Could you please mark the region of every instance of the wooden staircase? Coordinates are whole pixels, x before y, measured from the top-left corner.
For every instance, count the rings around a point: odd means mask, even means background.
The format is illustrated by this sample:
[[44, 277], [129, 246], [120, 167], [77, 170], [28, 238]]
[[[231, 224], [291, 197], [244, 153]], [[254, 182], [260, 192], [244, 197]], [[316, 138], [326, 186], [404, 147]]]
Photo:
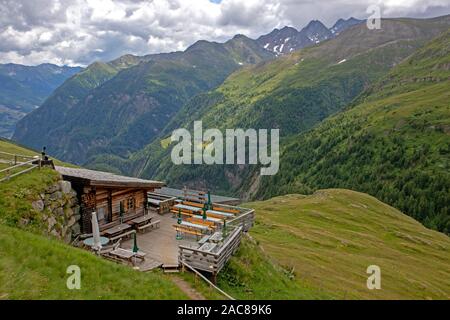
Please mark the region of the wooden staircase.
[[180, 265], [178, 264], [163, 264], [162, 267], [164, 273], [179, 273]]

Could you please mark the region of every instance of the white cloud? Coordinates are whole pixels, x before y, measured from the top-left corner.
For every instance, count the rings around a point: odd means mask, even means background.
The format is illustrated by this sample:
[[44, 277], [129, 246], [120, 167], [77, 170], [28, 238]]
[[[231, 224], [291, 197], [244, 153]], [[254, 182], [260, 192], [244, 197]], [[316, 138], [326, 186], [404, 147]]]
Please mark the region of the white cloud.
[[110, 60], [126, 53], [141, 55], [152, 53], [182, 50], [199, 39], [223, 41], [238, 33], [254, 37], [269, 32], [274, 28], [289, 25], [300, 28], [313, 19], [318, 19], [329, 25], [340, 17], [347, 18], [351, 16], [362, 18], [366, 16], [366, 9], [369, 4], [377, 3], [381, 5], [385, 16], [421, 16], [445, 14], [450, 12], [450, 0], [326, 0], [322, 1], [300, 0], [224, 0], [217, 4], [207, 0], [35, 0], [1, 0], [0, 5], [0, 63], [11, 62], [27, 64], [36, 64], [44, 62], [85, 65], [97, 60]]

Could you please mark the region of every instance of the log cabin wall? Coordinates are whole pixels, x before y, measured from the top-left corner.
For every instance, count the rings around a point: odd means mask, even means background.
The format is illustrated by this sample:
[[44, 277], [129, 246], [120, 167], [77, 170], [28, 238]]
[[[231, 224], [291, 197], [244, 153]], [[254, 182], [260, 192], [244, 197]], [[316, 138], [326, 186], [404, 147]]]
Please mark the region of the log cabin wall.
[[83, 193], [81, 197], [82, 201], [82, 227], [83, 233], [92, 233], [91, 222], [91, 214], [93, 211], [97, 212], [97, 217], [99, 221], [100, 230], [104, 230], [119, 223], [120, 219], [120, 203], [123, 202], [124, 214], [124, 222], [138, 216], [143, 215], [145, 211], [145, 205], [148, 191], [152, 191], [155, 189], [117, 188], [110, 188], [92, 187], [90, 188], [84, 188]]

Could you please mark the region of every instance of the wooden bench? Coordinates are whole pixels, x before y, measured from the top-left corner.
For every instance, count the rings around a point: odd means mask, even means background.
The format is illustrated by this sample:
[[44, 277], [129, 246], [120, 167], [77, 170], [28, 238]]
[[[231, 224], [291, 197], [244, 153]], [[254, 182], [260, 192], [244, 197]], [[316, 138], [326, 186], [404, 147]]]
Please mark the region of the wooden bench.
[[154, 221], [149, 223], [138, 227], [136, 228], [140, 231], [145, 232], [146, 229], [149, 228], [159, 228], [161, 220], [160, 222], [160, 220], [156, 220]]
[[210, 236], [211, 235], [205, 235], [205, 236], [201, 238], [201, 239], [197, 242], [201, 245], [205, 243], [209, 240]]
[[[180, 214], [186, 216], [192, 216], [193, 214], [189, 212], [184, 212], [186, 211], [181, 210]], [[178, 213], [178, 210], [173, 209], [169, 211], [171, 212], [175, 215], [178, 215], [179, 211]]]
[[130, 231], [123, 233], [120, 234], [116, 236], [112, 237], [109, 238], [110, 241], [113, 241], [124, 238], [125, 237], [127, 237], [132, 234], [135, 233], [135, 230], [130, 230]]
[[203, 234], [199, 231], [188, 227], [177, 225], [173, 225], [173, 226], [177, 232], [180, 232], [194, 235], [198, 238], [197, 239], [201, 236], [203, 236]]
[[186, 221], [196, 224], [203, 225], [208, 227], [212, 229], [215, 229], [216, 227], [215, 223], [210, 221], [205, 220], [201, 220], [194, 218], [187, 218]]
[[223, 212], [235, 214], [235, 215], [240, 213], [240, 211], [235, 209], [231, 209], [218, 206], [213, 206], [213, 210], [217, 211], [221, 211]]
[[131, 250], [120, 248], [116, 248], [108, 253], [108, 254], [123, 260], [129, 261], [131, 262], [133, 258], [137, 258], [144, 261], [146, 253], [141, 251], [139, 251], [135, 253]]
[[[235, 215], [240, 213], [240, 211], [236, 209], [225, 208], [220, 206], [221, 205], [214, 205], [213, 203], [212, 207], [214, 207], [211, 209], [218, 211], [235, 214]], [[183, 201], [182, 204], [201, 208], [205, 205], [204, 204], [188, 201]]]

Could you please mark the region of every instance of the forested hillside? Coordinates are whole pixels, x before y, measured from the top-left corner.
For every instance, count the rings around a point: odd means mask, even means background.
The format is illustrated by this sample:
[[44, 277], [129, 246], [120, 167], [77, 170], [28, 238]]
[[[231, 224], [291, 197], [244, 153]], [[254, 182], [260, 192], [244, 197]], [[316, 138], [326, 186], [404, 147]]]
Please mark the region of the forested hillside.
[[334, 187], [347, 188], [369, 193], [381, 200], [396, 207], [432, 228], [445, 232], [450, 234], [450, 197], [450, 32], [446, 32], [401, 64], [354, 102], [346, 111], [327, 120], [308, 133], [296, 136], [285, 147], [281, 155], [280, 172], [274, 177], [262, 179], [254, 196], [263, 199], [278, 194], [294, 192], [309, 192], [317, 188]]
[[170, 159], [171, 147], [164, 143], [175, 128], [184, 127], [192, 130], [193, 121], [202, 119], [204, 128], [279, 128], [283, 145], [290, 136], [308, 130], [331, 114], [341, 111], [355, 98], [372, 84], [388, 73], [390, 69], [426, 43], [427, 39], [447, 28], [450, 19], [446, 17], [435, 21], [407, 19], [389, 20], [383, 21], [383, 32], [368, 30], [364, 25], [358, 25], [346, 31], [339, 37], [312, 48], [305, 49], [269, 62], [246, 68], [233, 74], [217, 89], [194, 98], [186, 104], [162, 132], [159, 139], [131, 157], [128, 162], [116, 157], [108, 158], [109, 163], [117, 167], [122, 171], [145, 177], [157, 177], [175, 185], [195, 185], [220, 191], [242, 193], [252, 189], [256, 179], [250, 176], [251, 167], [245, 166], [174, 166]]
[[59, 86], [67, 79], [83, 69], [79, 67], [58, 66], [46, 63], [35, 66], [31, 66], [9, 63], [7, 64], [0, 64], [0, 136], [8, 138], [13, 134], [17, 121], [30, 112], [40, 106], [43, 101]]

